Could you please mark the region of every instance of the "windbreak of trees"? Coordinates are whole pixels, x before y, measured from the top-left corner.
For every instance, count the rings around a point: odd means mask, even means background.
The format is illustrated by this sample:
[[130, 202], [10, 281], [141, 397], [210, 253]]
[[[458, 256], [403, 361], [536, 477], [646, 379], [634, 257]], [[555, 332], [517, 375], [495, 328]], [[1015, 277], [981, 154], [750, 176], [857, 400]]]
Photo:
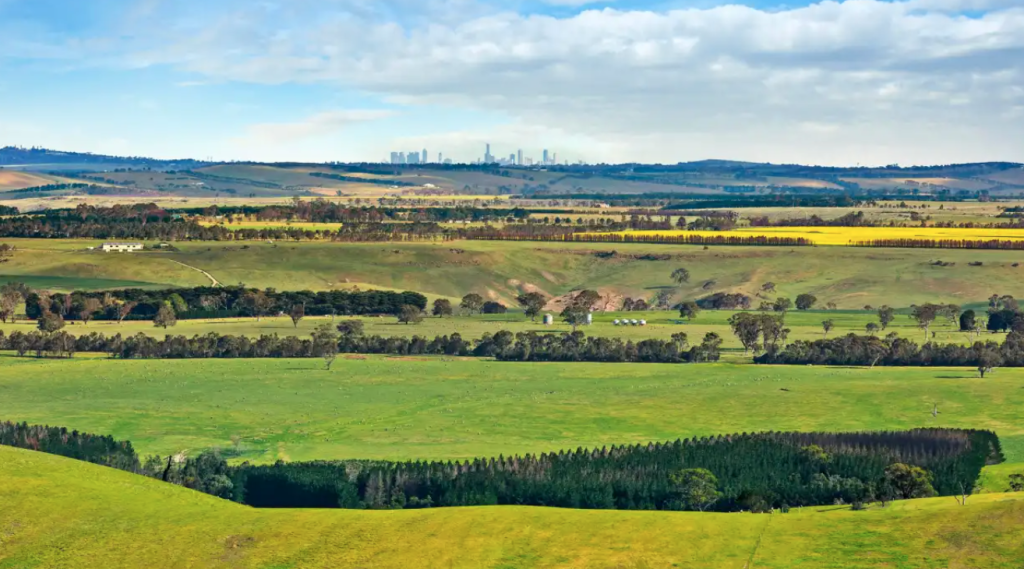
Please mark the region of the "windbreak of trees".
[[458, 333], [428, 337], [390, 337], [362, 334], [362, 321], [342, 321], [337, 327], [340, 333], [330, 340], [335, 346], [327, 351], [316, 337], [302, 338], [295, 336], [262, 335], [257, 337], [222, 335], [213, 332], [196, 336], [168, 335], [161, 339], [141, 333], [125, 337], [118, 334], [109, 337], [97, 332], [73, 337], [65, 331], [0, 332], [0, 350], [14, 351], [20, 356], [34, 354], [38, 357], [71, 357], [76, 353], [105, 353], [115, 358], [128, 359], [250, 358], [317, 358], [339, 353], [380, 354], [404, 356], [415, 355], [439, 355], [473, 357], [492, 357], [502, 361], [533, 361], [675, 363], [719, 361], [722, 339], [716, 334], [708, 333], [701, 343], [689, 348], [685, 334], [675, 334], [672, 340], [624, 341], [618, 338], [586, 338], [582, 332], [557, 334], [513, 333], [503, 331], [474, 340], [465, 339]]
[[394, 207], [356, 206], [319, 199], [306, 201], [296, 199], [288, 206], [218, 206], [173, 210], [177, 213], [210, 217], [226, 215], [245, 215], [261, 221], [280, 221], [284, 220], [323, 223], [377, 223], [400, 221], [438, 222], [453, 221], [491, 221], [520, 220], [529, 218], [530, 211], [520, 208], [485, 208], [469, 206], [439, 207]]
[[929, 342], [920, 346], [911, 340], [891, 334], [885, 338], [852, 334], [836, 338], [811, 341], [802, 340], [791, 343], [781, 350], [769, 351], [755, 358], [755, 363], [766, 364], [888, 366], [964, 366], [977, 368], [982, 375], [997, 367], [1024, 367], [1024, 333], [1015, 331], [1009, 333], [1002, 345], [995, 342], [977, 342], [969, 346]]
[[995, 239], [991, 240], [949, 239], [936, 240], [932, 239], [878, 239], [853, 242], [852, 245], [859, 247], [897, 248], [927, 248], [950, 249], [978, 249], [1001, 250], [1024, 250], [1024, 241], [1004, 240]]
[[689, 234], [643, 234], [584, 232], [567, 228], [543, 226], [539, 228], [527, 226], [528, 230], [523, 230], [521, 226], [512, 226], [499, 229], [491, 228], [483, 228], [459, 231], [458, 237], [463, 239], [480, 240], [579, 242], [592, 243], [635, 243], [697, 245], [737, 245], [760, 246], [813, 246], [813, 241], [803, 238], [764, 236], [742, 236], [727, 234], [709, 236]]
[[442, 506], [525, 505], [593, 509], [739, 511], [765, 512], [777, 508], [845, 503], [856, 504], [940, 495], [970, 494], [984, 465], [1003, 461], [999, 441], [993, 432], [944, 429], [920, 429], [902, 432], [826, 433], [759, 433], [678, 440], [674, 442], [570, 450], [551, 453], [449, 462], [400, 462], [368, 461], [281, 463], [270, 466], [242, 465], [234, 470], [235, 499], [256, 507], [297, 507], [394, 509]]
[[412, 306], [423, 311], [427, 305], [426, 296], [416, 292], [399, 292], [378, 290], [358, 291], [277, 291], [273, 289], [262, 290], [237, 286], [222, 287], [200, 287], [157, 290], [127, 289], [103, 292], [77, 291], [67, 294], [58, 293], [50, 295], [38, 292], [28, 293], [25, 300], [27, 317], [36, 319], [47, 312], [58, 314], [64, 319], [89, 320], [129, 320], [152, 319], [164, 305], [168, 305], [173, 309], [177, 319], [188, 319], [245, 316], [260, 317], [289, 311], [296, 305], [304, 306], [304, 315], [399, 315], [404, 306]]
[[756, 433], [686, 439], [673, 442], [616, 446], [453, 462], [400, 462], [355, 460], [339, 462], [276, 463], [270, 467], [244, 464], [231, 468], [218, 451], [205, 451], [196, 456], [148, 456], [142, 464], [129, 442], [60, 428], [0, 422], [0, 444], [61, 455], [144, 475], [256, 507], [390, 509], [485, 505], [528, 505], [592, 509], [738, 511], [764, 512], [791, 507], [851, 503], [857, 509], [866, 503], [953, 494], [963, 501], [973, 492], [983, 466], [1004, 461], [998, 436], [988, 430], [920, 429], [898, 432], [829, 433]]
[[138, 470], [140, 463], [130, 442], [114, 440], [111, 436], [95, 435], [59, 427], [32, 425], [24, 423], [0, 422], [0, 445], [4, 445], [47, 453], [134, 472]]

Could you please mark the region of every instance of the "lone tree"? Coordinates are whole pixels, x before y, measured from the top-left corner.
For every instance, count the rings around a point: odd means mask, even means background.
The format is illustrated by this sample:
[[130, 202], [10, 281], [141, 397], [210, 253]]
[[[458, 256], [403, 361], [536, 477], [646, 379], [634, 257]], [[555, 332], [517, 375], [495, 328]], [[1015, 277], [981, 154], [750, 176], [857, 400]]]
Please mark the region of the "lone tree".
[[290, 313], [290, 317], [293, 323], [293, 326], [296, 328], [305, 315], [305, 308], [304, 304], [294, 304], [291, 308]]
[[433, 304], [432, 314], [439, 317], [452, 316], [453, 312], [453, 309], [450, 301], [446, 299], [436, 299]]
[[767, 293], [776, 293], [776, 284], [773, 282], [766, 282], [761, 286], [761, 291]]
[[888, 326], [895, 318], [895, 311], [891, 307], [883, 305], [883, 306], [879, 308], [877, 312], [879, 321], [881, 325], [883, 332]]
[[1009, 476], [1009, 482], [1010, 488], [1007, 490], [1010, 492], [1024, 492], [1024, 474], [1020, 473], [1014, 473]]
[[830, 319], [822, 322], [822, 326], [824, 333], [824, 337], [828, 338], [827, 337], [829, 333], [834, 327], [834, 322]]
[[977, 324], [976, 313], [972, 310], [966, 310], [960, 315], [959, 319], [960, 331], [967, 332], [973, 332]]
[[40, 315], [37, 322], [37, 327], [40, 331], [50, 333], [56, 332], [63, 328], [65, 324], [64, 319], [58, 314], [47, 310]]
[[241, 300], [243, 306], [259, 321], [270, 309], [273, 305], [273, 301], [264, 291], [248, 291], [243, 296]]
[[788, 298], [780, 297], [773, 303], [772, 308], [776, 312], [784, 313], [791, 309], [793, 305], [792, 301]]
[[695, 301], [689, 300], [691, 301], [685, 301], [680, 304], [680, 317], [684, 318], [690, 321], [695, 319], [701, 311], [700, 306]]
[[978, 354], [978, 370], [981, 378], [985, 377], [986, 373], [992, 372], [997, 367], [1003, 364], [1003, 358], [998, 350], [988, 347], [983, 347]]
[[876, 323], [873, 322], [866, 324], [865, 329], [867, 333], [873, 336], [879, 332], [880, 326]]
[[704, 511], [720, 499], [722, 495], [718, 488], [718, 480], [709, 470], [700, 468], [685, 469], [670, 475], [670, 482], [683, 507], [690, 510]]
[[156, 314], [153, 321], [155, 327], [161, 327], [165, 329], [175, 326], [177, 322], [177, 319], [174, 310], [168, 302], [161, 305]]
[[134, 309], [138, 304], [138, 302], [132, 301], [127, 301], [117, 306], [117, 318], [119, 326], [127, 316], [129, 316]]
[[688, 269], [680, 267], [674, 270], [671, 274], [671, 279], [679, 286], [689, 282], [690, 278], [690, 274]]
[[398, 322], [408, 324], [419, 324], [422, 320], [422, 315], [421, 311], [418, 307], [410, 305], [403, 305], [400, 309], [398, 316]]
[[96, 298], [86, 298], [83, 302], [80, 312], [80, 318], [86, 326], [103, 307], [101, 301]]
[[538, 292], [530, 292], [519, 295], [516, 300], [524, 310], [524, 314], [529, 317], [531, 321], [534, 321], [536, 316], [542, 311], [547, 302], [547, 298], [542, 294]]
[[928, 303], [912, 307], [911, 318], [917, 322], [919, 328], [922, 328], [925, 332], [926, 340], [928, 337], [929, 329], [931, 325], [940, 314], [944, 307]]
[[882, 482], [883, 493], [896, 499], [909, 499], [924, 498], [933, 496], [937, 493], [932, 485], [933, 478], [931, 474], [922, 468], [901, 463], [895, 463], [886, 468]]
[[575, 295], [572, 300], [571, 303], [579, 306], [588, 311], [592, 309], [596, 304], [600, 302], [602, 298], [598, 292], [591, 290], [582, 290]]
[[818, 299], [813, 295], [805, 293], [806, 294], [801, 294], [796, 298], [795, 305], [798, 310], [809, 310], [816, 304]]
[[461, 301], [460, 307], [472, 313], [477, 312], [482, 308], [484, 301], [480, 294], [471, 293], [464, 296]]
[[329, 371], [338, 354], [338, 334], [329, 323], [322, 323], [311, 333], [313, 346], [312, 347], [314, 356], [323, 358], [325, 362], [327, 371]]
[[655, 305], [658, 309], [667, 310], [671, 308], [671, 303], [673, 294], [672, 290], [666, 289], [661, 289], [656, 293], [655, 300]]
[[721, 358], [720, 349], [723, 342], [722, 338], [715, 332], [707, 332], [704, 337], [696, 355], [696, 361], [716, 362]]
[[576, 331], [577, 327], [586, 324], [589, 309], [580, 304], [575, 303], [571, 303], [566, 306], [560, 314], [562, 320], [571, 326], [574, 332]]

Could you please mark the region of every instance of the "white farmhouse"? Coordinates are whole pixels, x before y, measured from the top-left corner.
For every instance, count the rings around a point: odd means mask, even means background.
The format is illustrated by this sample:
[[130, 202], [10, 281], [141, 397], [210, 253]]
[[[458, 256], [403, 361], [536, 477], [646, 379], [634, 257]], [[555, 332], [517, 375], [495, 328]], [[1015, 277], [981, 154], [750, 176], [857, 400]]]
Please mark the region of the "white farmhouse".
[[143, 244], [140, 242], [107, 242], [102, 244], [102, 250], [105, 252], [126, 252], [139, 251], [143, 249]]

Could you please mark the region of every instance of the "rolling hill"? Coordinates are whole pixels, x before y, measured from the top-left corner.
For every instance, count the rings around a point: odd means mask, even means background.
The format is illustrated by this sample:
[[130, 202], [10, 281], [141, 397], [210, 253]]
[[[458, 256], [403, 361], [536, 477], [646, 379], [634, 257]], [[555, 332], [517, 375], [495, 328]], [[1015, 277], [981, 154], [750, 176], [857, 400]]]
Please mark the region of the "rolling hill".
[[483, 507], [393, 511], [314, 510], [257, 510], [125, 472], [30, 451], [0, 446], [0, 567], [62, 568], [97, 567], [323, 568], [344, 566], [386, 568], [430, 567], [477, 568], [605, 567], [610, 568], [864, 568], [886, 566], [906, 568], [970, 567], [979, 569], [1014, 567], [1024, 555], [1024, 495], [988, 495], [973, 497], [964, 508], [949, 498], [907, 501], [855, 513], [844, 507], [809, 508], [784, 514], [721, 514], [566, 510], [517, 507]]

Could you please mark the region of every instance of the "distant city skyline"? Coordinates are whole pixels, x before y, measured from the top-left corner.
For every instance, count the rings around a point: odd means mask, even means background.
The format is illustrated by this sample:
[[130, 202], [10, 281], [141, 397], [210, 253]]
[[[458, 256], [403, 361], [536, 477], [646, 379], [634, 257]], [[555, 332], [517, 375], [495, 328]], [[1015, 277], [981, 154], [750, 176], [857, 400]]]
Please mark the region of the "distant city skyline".
[[[493, 155], [490, 143], [485, 143], [481, 157], [465, 161], [454, 161], [450, 158], [444, 158], [444, 152], [438, 152], [436, 163], [430, 161], [427, 149], [423, 149], [421, 153], [416, 151], [411, 152], [391, 151], [389, 159], [384, 162], [396, 165], [441, 164], [494, 164], [504, 166], [544, 166], [567, 165], [571, 162], [567, 160], [559, 164], [557, 152], [552, 152], [545, 148], [541, 150], [541, 160], [535, 160], [529, 156], [525, 155], [522, 148], [517, 149], [506, 157]], [[576, 164], [584, 164], [583, 160], [577, 160]]]

